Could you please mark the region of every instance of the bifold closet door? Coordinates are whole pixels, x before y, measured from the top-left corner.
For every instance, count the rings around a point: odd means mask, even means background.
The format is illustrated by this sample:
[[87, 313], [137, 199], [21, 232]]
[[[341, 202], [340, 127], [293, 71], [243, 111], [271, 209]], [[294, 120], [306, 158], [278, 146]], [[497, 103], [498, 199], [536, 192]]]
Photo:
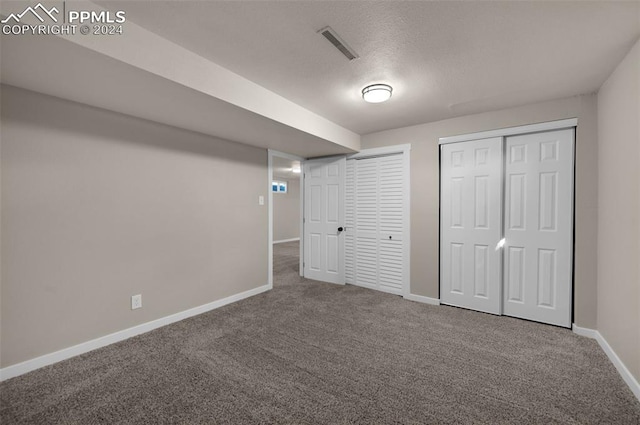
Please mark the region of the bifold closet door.
[[393, 154], [385, 156], [359, 159], [352, 159], [347, 161], [345, 249], [345, 277], [347, 283], [401, 295], [408, 273], [405, 266], [405, 221], [404, 154]]
[[504, 302], [504, 314], [561, 326], [570, 327], [571, 322], [573, 226], [573, 183], [574, 129], [563, 130], [506, 137], [505, 192]]
[[441, 146], [441, 232], [440, 255], [441, 290], [440, 297], [442, 303], [497, 314], [501, 314], [501, 252], [496, 247], [501, 238], [502, 186], [502, 137], [448, 144]]

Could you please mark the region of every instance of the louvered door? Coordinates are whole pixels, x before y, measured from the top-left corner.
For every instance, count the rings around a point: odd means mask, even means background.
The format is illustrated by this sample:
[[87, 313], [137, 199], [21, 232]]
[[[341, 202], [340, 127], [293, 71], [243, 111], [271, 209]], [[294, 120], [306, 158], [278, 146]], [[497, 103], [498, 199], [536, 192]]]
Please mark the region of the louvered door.
[[408, 279], [405, 239], [407, 229], [405, 215], [406, 202], [404, 154], [395, 154], [386, 156], [347, 160], [345, 256], [345, 270], [346, 282], [365, 287], [401, 295]]
[[403, 199], [403, 185], [404, 175], [402, 155], [392, 155], [378, 158], [379, 193], [378, 206], [378, 226], [379, 249], [378, 260], [379, 272], [378, 281], [379, 289], [390, 292], [401, 294], [403, 286], [403, 234], [404, 222]]

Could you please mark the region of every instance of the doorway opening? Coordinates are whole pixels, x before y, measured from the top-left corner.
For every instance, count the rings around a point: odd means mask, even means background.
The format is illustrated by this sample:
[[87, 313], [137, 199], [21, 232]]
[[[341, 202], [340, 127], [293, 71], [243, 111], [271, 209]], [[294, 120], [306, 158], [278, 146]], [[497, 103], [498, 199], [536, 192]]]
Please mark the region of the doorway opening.
[[269, 150], [269, 286], [276, 287], [300, 283], [303, 279], [302, 258], [302, 235], [303, 187], [302, 158], [285, 153]]

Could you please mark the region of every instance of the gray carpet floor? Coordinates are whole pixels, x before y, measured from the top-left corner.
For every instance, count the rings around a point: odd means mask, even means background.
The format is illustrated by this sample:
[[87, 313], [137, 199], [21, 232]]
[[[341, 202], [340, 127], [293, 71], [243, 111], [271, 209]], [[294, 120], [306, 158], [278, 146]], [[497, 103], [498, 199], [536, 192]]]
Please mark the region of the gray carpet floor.
[[422, 305], [396, 296], [352, 286], [341, 286], [315, 282], [289, 276], [288, 284], [277, 286], [271, 291], [7, 381], [0, 384], [0, 422], [4, 424], [259, 424], [278, 423], [301, 424], [425, 424], [429, 423], [460, 424], [636, 424], [640, 423], [640, 405], [595, 341], [574, 334], [568, 330], [505, 317], [498, 317], [450, 307]]
[[273, 281], [274, 288], [289, 285], [302, 283], [307, 281], [299, 275], [299, 242], [295, 241], [294, 242], [290, 242], [275, 244], [273, 246], [273, 251], [274, 259], [273, 263], [274, 283]]

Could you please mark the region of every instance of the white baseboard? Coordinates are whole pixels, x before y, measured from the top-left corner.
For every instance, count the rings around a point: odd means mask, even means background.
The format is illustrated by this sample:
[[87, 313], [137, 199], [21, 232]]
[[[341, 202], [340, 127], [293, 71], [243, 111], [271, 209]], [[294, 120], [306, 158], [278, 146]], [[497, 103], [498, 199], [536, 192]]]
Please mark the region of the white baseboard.
[[300, 240], [299, 236], [298, 238], [285, 239], [283, 240], [273, 241], [273, 244], [285, 243], [288, 242], [298, 241]]
[[597, 331], [593, 329], [580, 327], [578, 326], [574, 323], [573, 325], [572, 323], [572, 328], [573, 332], [579, 335], [595, 339], [597, 338], [598, 331]]
[[625, 382], [629, 387], [639, 401], [640, 401], [640, 385], [618, 356], [613, 349], [599, 331], [587, 328], [583, 328], [573, 324], [573, 332], [579, 335], [595, 339], [613, 364]]
[[403, 295], [403, 298], [408, 300], [427, 304], [434, 305], [440, 305], [440, 300], [435, 298], [432, 298], [424, 296], [412, 294], [405, 294], [407, 295]]
[[95, 339], [20, 363], [0, 369], [0, 382], [26, 373], [70, 358], [153, 330], [184, 319], [204, 313], [261, 293], [271, 289], [269, 285], [265, 285], [233, 295], [216, 301], [145, 323]]

